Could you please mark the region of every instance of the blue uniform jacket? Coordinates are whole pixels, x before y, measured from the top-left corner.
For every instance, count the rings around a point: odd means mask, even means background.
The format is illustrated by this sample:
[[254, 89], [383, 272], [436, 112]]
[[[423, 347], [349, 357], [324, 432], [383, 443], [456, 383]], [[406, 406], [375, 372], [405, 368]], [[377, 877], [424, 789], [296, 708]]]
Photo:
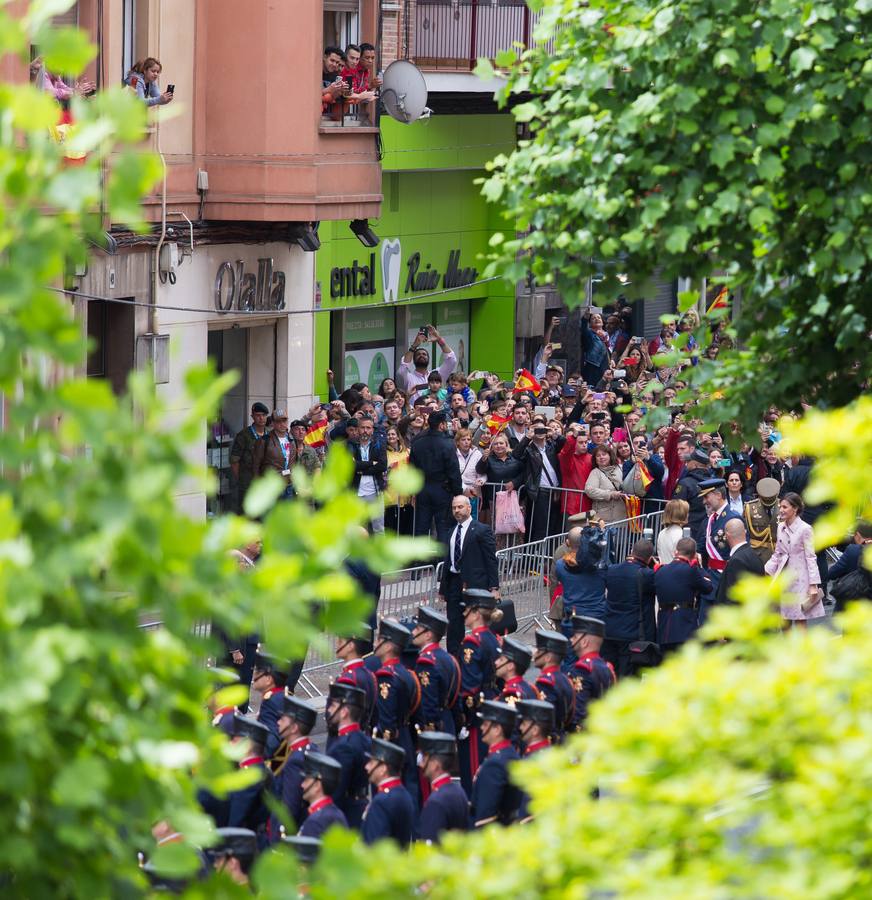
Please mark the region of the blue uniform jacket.
[[588, 653], [575, 661], [571, 676], [576, 698], [575, 723], [576, 730], [582, 730], [584, 726], [588, 715], [590, 702], [601, 697], [615, 683], [616, 678], [613, 666], [607, 662], [597, 653]]
[[522, 791], [510, 781], [508, 765], [520, 758], [510, 741], [506, 740], [491, 747], [489, 753], [482, 763], [475, 777], [471, 802], [471, 822], [474, 827], [480, 827], [495, 821], [505, 825], [509, 824], [516, 818], [522, 799]]
[[410, 728], [411, 719], [420, 705], [421, 689], [416, 675], [397, 659], [386, 660], [376, 674], [378, 680], [377, 717], [377, 729], [379, 736], [398, 745], [404, 749], [405, 755], [403, 778], [404, 783], [413, 796], [417, 796], [418, 788], [418, 775], [415, 751]]
[[420, 707], [416, 719], [422, 730], [440, 731], [455, 734], [455, 722], [452, 710], [456, 703], [460, 692], [461, 672], [457, 660], [437, 644], [430, 644], [422, 649], [416, 661], [416, 673], [420, 684], [421, 698]]
[[[620, 641], [633, 641], [641, 639], [652, 641], [656, 640], [656, 633], [654, 609], [654, 571], [634, 561], [628, 560], [623, 562], [609, 566], [606, 574], [607, 594], [605, 625], [606, 639]], [[642, 610], [642, 633], [640, 636], [640, 587]]]
[[373, 797], [365, 813], [362, 829], [362, 838], [369, 845], [383, 838], [392, 838], [403, 848], [407, 847], [412, 840], [415, 818], [415, 805], [411, 795], [398, 777], [381, 784]]
[[[306, 816], [307, 805], [302, 797], [303, 763], [305, 752], [319, 750], [307, 737], [303, 737], [294, 742], [290, 753], [279, 774], [274, 777], [273, 784], [273, 794], [281, 803], [284, 809], [288, 811], [296, 829], [300, 828]], [[276, 842], [279, 838], [279, 822], [275, 819], [271, 832], [271, 839]]]
[[568, 676], [561, 671], [558, 666], [550, 666], [543, 670], [534, 684], [539, 693], [540, 698], [553, 704], [555, 709], [556, 732], [562, 734], [573, 729], [576, 713], [575, 690]]
[[[339, 677], [346, 683], [352, 684], [365, 692], [366, 697], [363, 724], [369, 732], [376, 725], [376, 701], [378, 686], [375, 673], [381, 666], [379, 657], [370, 656], [363, 660], [354, 660], [350, 664], [344, 665]], [[371, 663], [370, 659], [376, 661]]]
[[308, 814], [298, 832], [300, 836], [311, 837], [320, 839], [327, 830], [336, 824], [346, 829], [348, 825], [346, 817], [333, 801], [322, 806], [315, 811]]
[[259, 780], [248, 787], [238, 791], [232, 792], [228, 795], [229, 806], [226, 827], [249, 829], [256, 832], [265, 825], [268, 818], [268, 810], [263, 800], [263, 793], [267, 776], [267, 771], [262, 759], [257, 758], [250, 763], [244, 761], [240, 763], [240, 768], [253, 768], [259, 773]]
[[460, 665], [461, 671], [461, 696], [468, 725], [477, 725], [473, 714], [479, 703], [479, 695], [483, 693], [486, 699], [492, 699], [497, 695], [494, 662], [499, 653], [499, 639], [487, 626], [481, 626], [466, 634], [461, 645]]
[[452, 781], [449, 776], [445, 775], [436, 780], [433, 784], [431, 792], [423, 807], [418, 825], [417, 838], [422, 841], [437, 843], [443, 832], [450, 830], [466, 831], [469, 826], [469, 803], [466, 793], [460, 785]]
[[258, 715], [258, 720], [270, 729], [270, 734], [266, 744], [266, 753], [268, 757], [272, 757], [280, 745], [281, 739], [278, 729], [278, 720], [283, 711], [283, 698], [284, 690], [279, 686], [264, 693]]
[[693, 565], [682, 559], [677, 558], [670, 563], [659, 568], [655, 573], [655, 586], [659, 606], [658, 629], [658, 642], [664, 645], [683, 643], [692, 637], [699, 625], [700, 598], [711, 591], [712, 582], [698, 565]]
[[604, 572], [600, 569], [586, 571], [576, 566], [569, 565], [566, 560], [561, 558], [555, 563], [555, 570], [559, 581], [563, 588], [564, 618], [570, 617], [572, 613], [602, 619], [606, 608], [606, 586]]
[[333, 795], [334, 802], [344, 814], [350, 828], [359, 828], [367, 802], [369, 782], [364, 769], [371, 746], [370, 737], [362, 732], [358, 726], [348, 726], [348, 730], [328, 740], [326, 753], [339, 762], [342, 768], [339, 784]]

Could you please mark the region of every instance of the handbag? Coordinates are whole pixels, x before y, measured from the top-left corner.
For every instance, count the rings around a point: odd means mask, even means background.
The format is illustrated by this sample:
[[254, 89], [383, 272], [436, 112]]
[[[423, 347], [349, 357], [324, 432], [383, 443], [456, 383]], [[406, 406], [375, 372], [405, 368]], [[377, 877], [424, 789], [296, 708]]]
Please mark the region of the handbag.
[[503, 491], [496, 493], [495, 497], [494, 534], [508, 534], [523, 533], [525, 529], [524, 516], [521, 509], [517, 491]]
[[623, 492], [639, 498], [644, 498], [647, 493], [647, 489], [643, 486], [638, 464], [636, 462], [623, 479], [621, 487]]
[[857, 569], [842, 576], [833, 582], [829, 592], [832, 597], [841, 603], [858, 599], [872, 599], [872, 578], [868, 572], [859, 567]]
[[663, 652], [658, 642], [644, 640], [644, 627], [642, 606], [643, 596], [642, 571], [637, 575], [637, 582], [639, 597], [639, 640], [631, 642], [628, 647], [631, 667], [636, 671], [642, 668], [659, 666], [663, 659]]

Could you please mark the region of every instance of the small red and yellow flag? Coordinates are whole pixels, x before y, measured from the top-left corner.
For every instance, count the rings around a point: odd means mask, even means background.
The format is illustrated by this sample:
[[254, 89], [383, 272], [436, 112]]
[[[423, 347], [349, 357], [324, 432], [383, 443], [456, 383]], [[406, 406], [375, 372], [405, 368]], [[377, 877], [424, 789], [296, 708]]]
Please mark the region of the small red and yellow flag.
[[485, 424], [489, 432], [494, 435], [502, 431], [510, 420], [510, 417], [506, 416], [502, 416], [495, 414], [489, 414], [485, 421]]
[[305, 445], [315, 448], [326, 446], [326, 437], [328, 424], [325, 420], [321, 422], [311, 425], [307, 431], [303, 439]]
[[530, 371], [526, 369], [522, 369], [518, 375], [515, 385], [513, 389], [513, 393], [518, 393], [530, 391], [537, 395], [541, 392], [542, 386]]
[[707, 314], [709, 314], [716, 309], [729, 309], [729, 292], [728, 287], [724, 284], [720, 289], [712, 301], [707, 310]]
[[642, 485], [646, 491], [653, 482], [654, 479], [643, 460], [639, 460], [637, 464], [638, 466], [639, 477]]
[[644, 519], [641, 514], [641, 499], [632, 495], [627, 495], [624, 499], [627, 517], [630, 521], [628, 523], [628, 531], [632, 533], [641, 533], [644, 527]]

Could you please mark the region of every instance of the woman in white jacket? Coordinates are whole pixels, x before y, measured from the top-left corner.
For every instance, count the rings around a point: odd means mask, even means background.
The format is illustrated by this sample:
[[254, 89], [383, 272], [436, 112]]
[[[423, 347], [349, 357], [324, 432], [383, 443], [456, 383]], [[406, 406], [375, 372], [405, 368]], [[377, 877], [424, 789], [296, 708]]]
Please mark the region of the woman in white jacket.
[[592, 500], [595, 519], [602, 519], [608, 524], [627, 518], [626, 507], [624, 502], [625, 496], [621, 489], [623, 479], [621, 467], [616, 464], [616, 455], [613, 448], [601, 444], [593, 450], [594, 464], [585, 484], [584, 492]]
[[676, 545], [683, 535], [683, 529], [687, 525], [689, 517], [689, 505], [686, 501], [679, 499], [673, 499], [668, 502], [664, 509], [661, 529], [657, 537], [656, 554], [661, 565], [666, 565], [674, 560]]
[[486, 475], [480, 474], [476, 471], [476, 466], [483, 456], [478, 447], [473, 446], [473, 438], [471, 429], [459, 429], [455, 435], [456, 452], [461, 475], [464, 495], [470, 498], [473, 509], [473, 517], [477, 518], [477, 511], [478, 499], [481, 494], [481, 486], [486, 482]]

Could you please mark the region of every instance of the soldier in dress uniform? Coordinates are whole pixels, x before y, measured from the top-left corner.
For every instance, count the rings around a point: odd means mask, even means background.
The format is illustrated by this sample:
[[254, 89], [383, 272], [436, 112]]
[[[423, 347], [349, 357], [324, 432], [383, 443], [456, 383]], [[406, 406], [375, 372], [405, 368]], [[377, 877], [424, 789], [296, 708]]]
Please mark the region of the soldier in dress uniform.
[[370, 737], [361, 730], [360, 722], [364, 713], [366, 699], [364, 691], [340, 677], [337, 681], [330, 685], [325, 713], [328, 732], [326, 752], [341, 764], [341, 775], [339, 783], [333, 793], [333, 799], [345, 815], [350, 828], [359, 828], [368, 798], [368, 781], [365, 771], [366, 756], [370, 747]]
[[266, 746], [267, 755], [272, 756], [276, 751], [281, 741], [278, 726], [278, 720], [284, 708], [283, 696], [291, 663], [285, 660], [281, 660], [266, 651], [261, 644], [255, 656], [252, 683], [252, 687], [263, 695], [257, 717], [270, 730], [270, 736]]
[[374, 652], [381, 662], [381, 666], [376, 673], [378, 684], [376, 735], [389, 742], [394, 742], [404, 750], [405, 767], [402, 773], [404, 784], [417, 805], [419, 786], [410, 721], [420, 706], [421, 688], [416, 675], [402, 663], [400, 656], [411, 640], [411, 631], [393, 618], [385, 618], [380, 621]]
[[[554, 734], [556, 721], [554, 706], [550, 702], [541, 700], [520, 700], [515, 706], [519, 719], [518, 731], [522, 742], [522, 758], [526, 759], [551, 746], [551, 739]], [[531, 820], [532, 816], [529, 812], [529, 796], [524, 792], [517, 819], [522, 824]]]
[[507, 635], [503, 640], [499, 653], [495, 661], [495, 672], [498, 679], [502, 681], [502, 686], [499, 700], [512, 704], [523, 699], [534, 699], [538, 697], [538, 693], [534, 687], [523, 678], [532, 661], [532, 650], [525, 644], [519, 640]]
[[517, 724], [518, 717], [514, 707], [495, 701], [483, 701], [477, 714], [481, 724], [481, 739], [488, 748], [488, 752], [475, 777], [471, 802], [471, 820], [473, 827], [478, 828], [494, 822], [509, 826], [515, 819], [522, 800], [522, 791], [510, 780], [509, 765], [520, 758], [510, 739]]
[[372, 629], [369, 625], [361, 624], [354, 635], [336, 638], [335, 654], [342, 662], [341, 677], [363, 690], [366, 696], [366, 704], [362, 724], [370, 732], [376, 725], [376, 701], [378, 686], [375, 671], [380, 667], [378, 658], [373, 657]]
[[699, 626], [699, 611], [703, 598], [712, 595], [712, 581], [710, 575], [700, 568], [697, 561], [696, 544], [691, 538], [680, 538], [676, 545], [673, 561], [655, 571], [655, 588], [659, 607], [658, 622], [658, 641], [664, 653], [678, 648], [693, 636]]
[[554, 705], [556, 718], [556, 732], [559, 740], [564, 733], [573, 730], [576, 713], [575, 706], [575, 690], [568, 676], [561, 671], [561, 663], [569, 649], [569, 640], [562, 633], [550, 630], [538, 629], [535, 633], [536, 648], [533, 661], [540, 670], [540, 674], [535, 683], [540, 699], [549, 701]]
[[439, 731], [454, 734], [456, 730], [454, 712], [459, 697], [461, 676], [459, 664], [456, 659], [439, 645], [448, 630], [448, 620], [446, 615], [424, 606], [418, 608], [412, 639], [419, 651], [415, 665], [421, 692], [421, 701], [417, 719], [422, 731]]
[[362, 838], [368, 845], [384, 838], [392, 838], [404, 849], [412, 840], [416, 816], [416, 804], [403, 782], [401, 775], [405, 768], [405, 753], [403, 748], [391, 742], [377, 738], [373, 738], [366, 769], [369, 780], [376, 790], [366, 810], [362, 827]]
[[[273, 777], [273, 794], [290, 816], [297, 831], [306, 816], [305, 804], [302, 793], [303, 761], [306, 752], [319, 749], [310, 741], [309, 735], [317, 720], [317, 711], [313, 706], [293, 696], [285, 689], [283, 700], [283, 709], [278, 721], [279, 732], [282, 742], [268, 764]], [[277, 842], [281, 836], [280, 821], [271, 816], [269, 832], [271, 842]]]
[[605, 635], [605, 624], [601, 619], [573, 614], [569, 623], [573, 632], [571, 642], [577, 658], [572, 671], [571, 676], [576, 696], [576, 707], [575, 728], [579, 731], [583, 729], [589, 712], [588, 708], [591, 701], [600, 698], [617, 681], [613, 666], [599, 655]]
[[498, 601], [491, 592], [485, 589], [467, 589], [462, 594], [461, 603], [467, 632], [461, 644], [460, 666], [461, 670], [461, 709], [463, 716], [463, 726], [458, 735], [460, 742], [459, 748], [461, 783], [469, 796], [472, 792], [472, 782], [483, 755], [480, 737], [479, 722], [475, 712], [483, 699], [492, 699], [498, 695], [494, 663], [499, 651], [499, 640], [489, 626], [502, 616], [496, 608]]
[[451, 733], [425, 731], [418, 736], [418, 746], [420, 758], [419, 767], [423, 777], [428, 781], [430, 788], [429, 796], [423, 806], [418, 823], [417, 839], [429, 843], [438, 843], [442, 833], [449, 830], [466, 831], [469, 826], [469, 800], [462, 787], [452, 779], [451, 773], [457, 768], [457, 741]]
[[688, 524], [691, 530], [691, 535], [696, 541], [700, 552], [704, 550], [706, 522], [706, 509], [701, 492], [701, 483], [710, 479], [709, 458], [705, 450], [697, 448], [690, 455], [685, 463], [685, 472], [676, 485], [672, 494], [672, 499], [680, 499], [686, 501], [689, 505], [689, 513]]
[[779, 518], [779, 506], [778, 499], [781, 486], [777, 479], [767, 477], [760, 480], [756, 486], [757, 498], [746, 502], [743, 516], [751, 547], [764, 565], [771, 557], [775, 548]]
[[307, 805], [306, 816], [298, 832], [300, 836], [319, 839], [331, 827], [335, 825], [347, 828], [348, 822], [343, 812], [336, 804], [332, 796], [337, 790], [342, 774], [342, 766], [332, 757], [313, 750], [304, 754], [303, 763], [302, 797]]
[[226, 872], [235, 883], [246, 886], [249, 882], [249, 874], [257, 853], [257, 836], [251, 829], [230, 826], [217, 828], [217, 843], [205, 850], [206, 856], [216, 871]]
[[712, 585], [711, 594], [700, 599], [699, 624], [703, 624], [706, 617], [707, 605], [712, 602], [717, 591], [719, 580], [730, 554], [730, 548], [725, 535], [725, 527], [728, 520], [734, 518], [742, 520], [742, 515], [731, 509], [727, 501], [726, 480], [719, 478], [710, 478], [700, 483], [700, 492], [708, 512], [708, 520], [705, 528], [704, 557]]

